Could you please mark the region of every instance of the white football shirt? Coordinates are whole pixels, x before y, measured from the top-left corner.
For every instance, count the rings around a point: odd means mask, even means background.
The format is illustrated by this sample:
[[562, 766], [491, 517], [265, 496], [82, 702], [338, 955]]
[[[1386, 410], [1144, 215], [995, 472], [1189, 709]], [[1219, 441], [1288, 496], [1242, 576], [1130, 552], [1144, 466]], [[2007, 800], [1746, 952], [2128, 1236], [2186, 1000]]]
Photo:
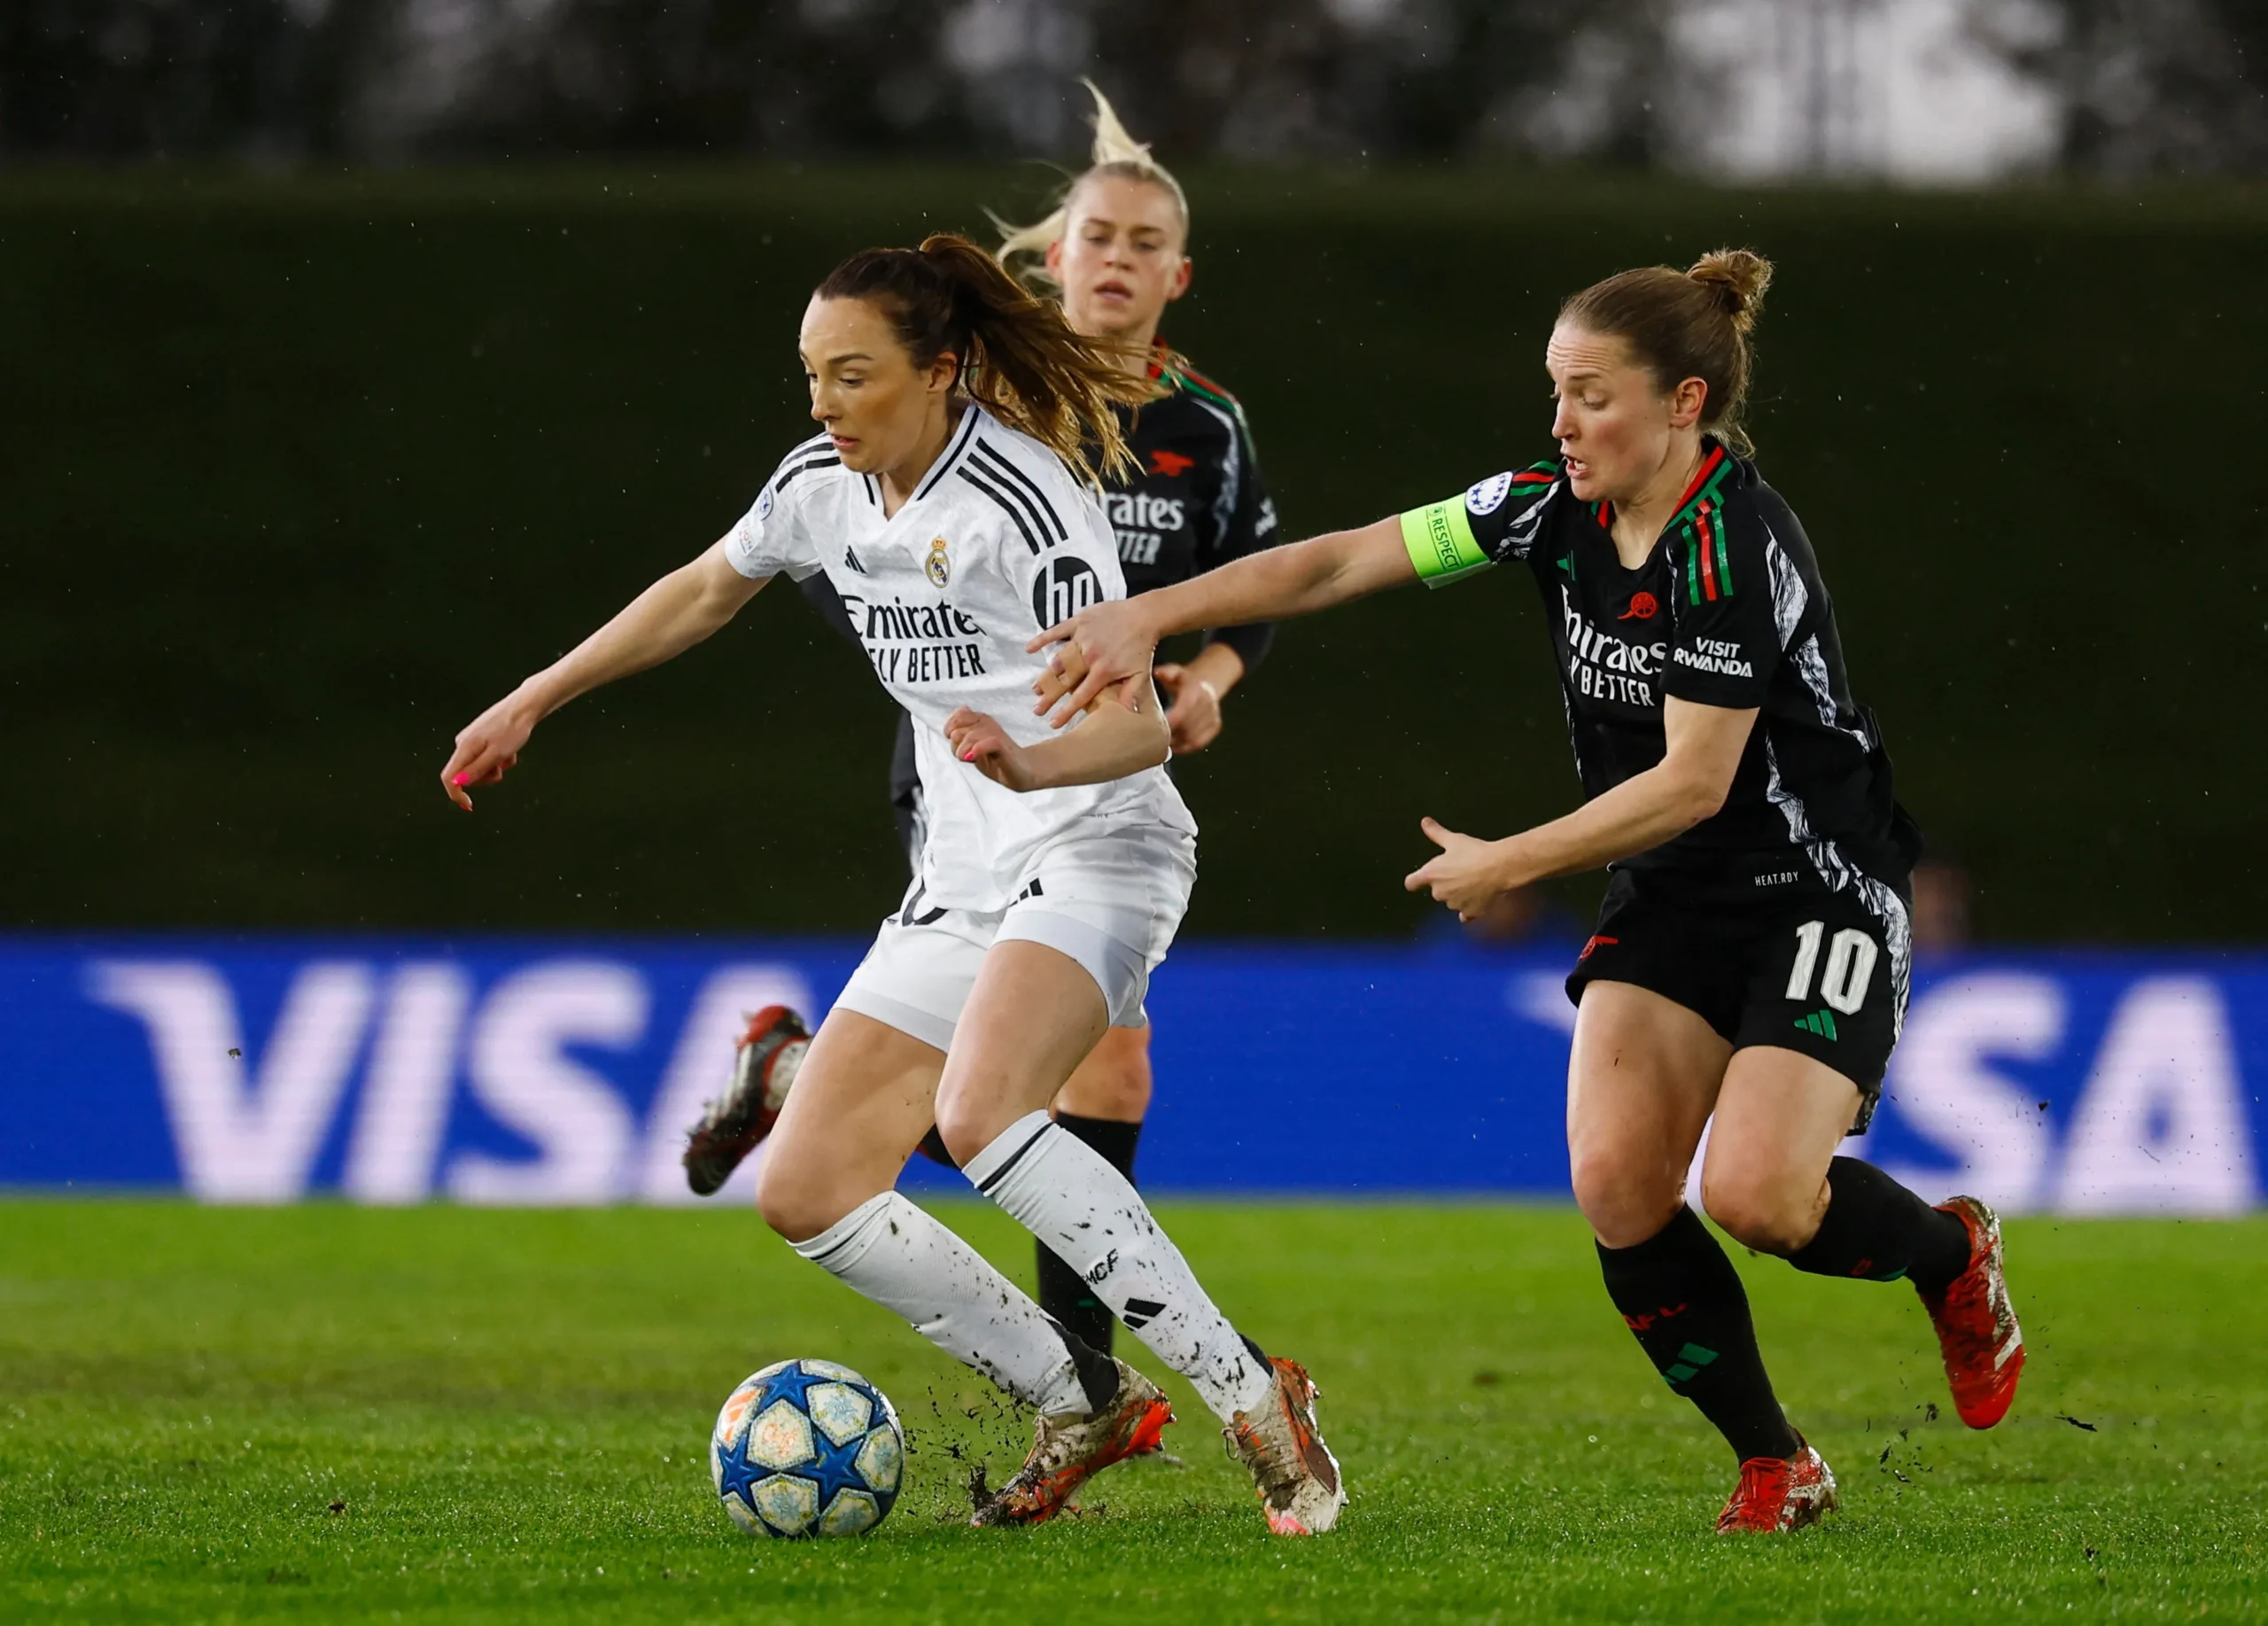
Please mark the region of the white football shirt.
[[1115, 533], [1098, 501], [1048, 448], [971, 404], [914, 494], [886, 519], [877, 478], [846, 471], [825, 434], [790, 453], [725, 541], [727, 561], [751, 580], [785, 573], [798, 581], [823, 570], [837, 592], [882, 685], [913, 720], [928, 824], [920, 875], [925, 906], [987, 912], [1005, 908], [1023, 887], [1042, 853], [1056, 843], [1129, 829], [1196, 830], [1194, 821], [1162, 766], [1099, 784], [1017, 793], [954, 758], [943, 735], [944, 723], [961, 705], [990, 714], [1017, 743], [1031, 746], [1056, 735], [1033, 710], [1031, 687], [1047, 661], [1024, 649], [1032, 634], [1099, 601], [1126, 596]]

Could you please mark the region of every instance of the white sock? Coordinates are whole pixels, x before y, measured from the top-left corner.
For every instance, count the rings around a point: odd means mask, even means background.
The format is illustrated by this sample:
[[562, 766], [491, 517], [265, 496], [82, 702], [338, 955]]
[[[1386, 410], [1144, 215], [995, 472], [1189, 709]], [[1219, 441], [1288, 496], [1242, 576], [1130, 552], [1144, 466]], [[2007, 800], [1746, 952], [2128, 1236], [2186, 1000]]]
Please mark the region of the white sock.
[[1092, 1408], [1060, 1329], [1024, 1294], [949, 1229], [894, 1190], [872, 1198], [824, 1232], [793, 1247], [801, 1256], [835, 1275], [864, 1296], [905, 1317], [922, 1335], [1014, 1396], [1045, 1412], [1088, 1413]]
[[1211, 1409], [1224, 1420], [1261, 1404], [1274, 1378], [1205, 1294], [1131, 1184], [1104, 1158], [1039, 1111], [1020, 1120], [964, 1166], [970, 1180], [1087, 1280], [1096, 1294], [1161, 1360], [1190, 1380]]

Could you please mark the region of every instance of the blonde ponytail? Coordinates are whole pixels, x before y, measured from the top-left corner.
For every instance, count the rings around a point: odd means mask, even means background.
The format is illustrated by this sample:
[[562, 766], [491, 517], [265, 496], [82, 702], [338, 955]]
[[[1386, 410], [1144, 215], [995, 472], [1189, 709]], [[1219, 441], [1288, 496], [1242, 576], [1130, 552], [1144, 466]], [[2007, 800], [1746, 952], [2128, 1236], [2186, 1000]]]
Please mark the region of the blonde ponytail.
[[1177, 178], [1153, 157], [1150, 146], [1133, 138], [1102, 91], [1090, 80], [1080, 81], [1094, 99], [1094, 136], [1089, 167], [1070, 182], [1046, 218], [1018, 229], [994, 216], [994, 225], [1003, 234], [997, 257], [1015, 275], [1028, 282], [1052, 288], [1058, 284], [1045, 263], [1048, 249], [1066, 234], [1069, 201], [1085, 181], [1099, 176], [1114, 176], [1159, 186], [1173, 198], [1185, 238], [1191, 217], [1186, 198]]

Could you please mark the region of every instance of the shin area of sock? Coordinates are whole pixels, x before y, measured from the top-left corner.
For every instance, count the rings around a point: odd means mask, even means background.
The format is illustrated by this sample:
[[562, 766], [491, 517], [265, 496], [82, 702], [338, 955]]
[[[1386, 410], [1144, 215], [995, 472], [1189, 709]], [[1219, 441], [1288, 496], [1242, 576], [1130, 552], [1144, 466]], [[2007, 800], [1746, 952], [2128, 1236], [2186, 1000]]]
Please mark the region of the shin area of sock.
[[[1091, 1347], [1108, 1354], [1113, 1345], [1117, 1319], [1084, 1279], [1043, 1242], [1035, 1242], [1037, 1299], [1043, 1309]], [[1142, 1128], [1141, 1123], [1085, 1116], [1058, 1110], [1052, 1116], [1057, 1125], [1095, 1150], [1130, 1183], [1134, 1180], [1135, 1156]]]
[[1260, 1404], [1274, 1381], [1271, 1370], [1254, 1359], [1245, 1342], [1214, 1304], [1131, 1184], [1099, 1153], [1051, 1121], [1045, 1112], [1035, 1112], [1014, 1124], [964, 1166], [970, 1181], [1061, 1257], [1121, 1321], [1168, 1365], [1189, 1379], [1210, 1408], [1225, 1420]]
[[1759, 1350], [1748, 1303], [1737, 1272], [1713, 1236], [1689, 1209], [1681, 1208], [1676, 1217], [1655, 1236], [1630, 1249], [1597, 1248], [1610, 1296], [1639, 1343], [1674, 1392], [1691, 1401], [1722, 1434], [1738, 1459], [1793, 1456], [1799, 1444], [1775, 1396]]
[[1821, 1275], [1880, 1281], [1910, 1279], [1926, 1293], [1940, 1293], [1969, 1264], [1969, 1241], [1966, 1226], [1954, 1215], [1935, 1209], [1883, 1171], [1860, 1159], [1833, 1157], [1828, 1172], [1829, 1206], [1813, 1239], [1788, 1257], [1798, 1269]]
[[901, 1315], [934, 1344], [989, 1378], [1018, 1399], [1050, 1413], [1092, 1410], [1077, 1354], [1063, 1332], [1026, 1295], [936, 1218], [893, 1190], [871, 1199], [818, 1235], [794, 1245], [796, 1251], [867, 1298]]

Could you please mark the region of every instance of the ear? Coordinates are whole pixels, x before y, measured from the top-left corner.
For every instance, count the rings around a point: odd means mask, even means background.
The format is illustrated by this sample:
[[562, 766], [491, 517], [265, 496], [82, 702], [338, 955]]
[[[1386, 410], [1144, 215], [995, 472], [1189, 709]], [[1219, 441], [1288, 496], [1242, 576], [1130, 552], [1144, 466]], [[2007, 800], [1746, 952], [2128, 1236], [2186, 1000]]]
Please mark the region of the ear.
[[1051, 276], [1060, 283], [1063, 249], [1063, 239], [1059, 237], [1049, 243], [1044, 256], [1044, 263]]
[[926, 390], [930, 393], [949, 393], [959, 381], [961, 369], [959, 356], [951, 351], [940, 352], [929, 365], [925, 384]]
[[1185, 254], [1182, 257], [1178, 269], [1169, 285], [1166, 296], [1169, 302], [1180, 300], [1187, 292], [1192, 283], [1193, 272], [1193, 261]]
[[1707, 401], [1708, 387], [1705, 380], [1696, 377], [1683, 379], [1671, 391], [1669, 424], [1672, 428], [1681, 430], [1690, 427], [1699, 422]]

